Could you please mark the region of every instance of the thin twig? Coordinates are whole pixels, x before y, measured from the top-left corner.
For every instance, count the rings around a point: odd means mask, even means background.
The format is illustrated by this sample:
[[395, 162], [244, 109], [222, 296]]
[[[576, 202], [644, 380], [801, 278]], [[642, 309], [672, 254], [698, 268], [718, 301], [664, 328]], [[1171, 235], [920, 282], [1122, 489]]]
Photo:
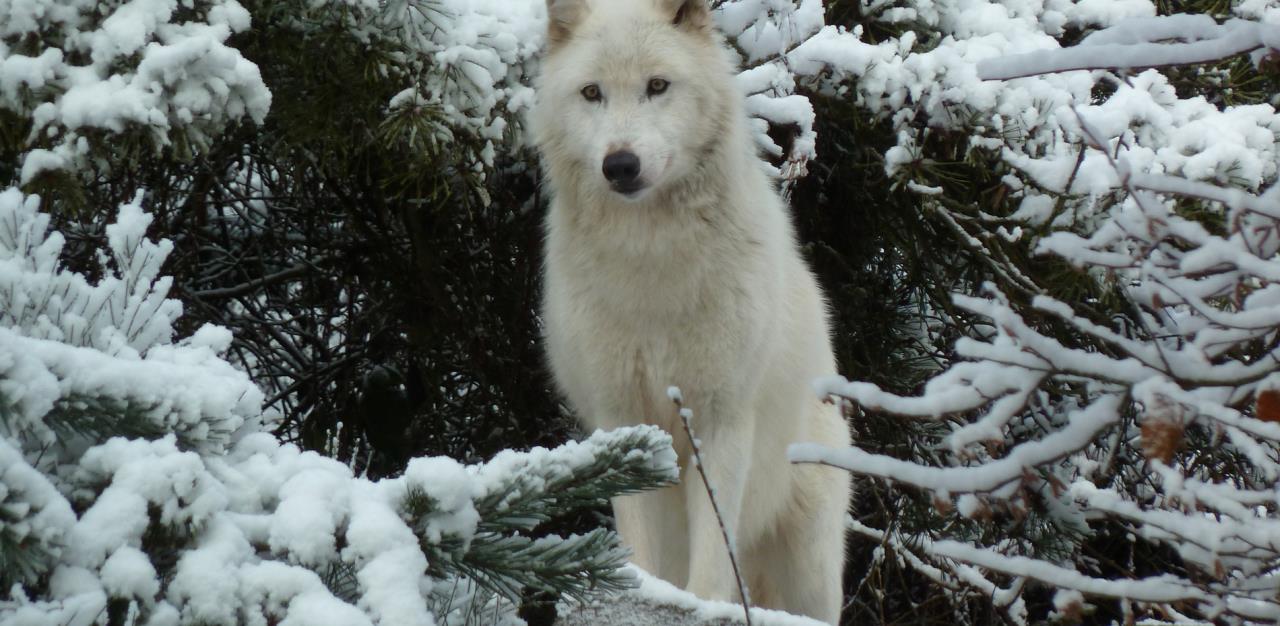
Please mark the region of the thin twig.
[[735, 543], [731, 539], [722, 514], [715, 497], [713, 488], [709, 481], [703, 466], [700, 445], [693, 432], [690, 421], [693, 414], [691, 410], [683, 406], [682, 393], [678, 387], [673, 386], [668, 388], [668, 396], [676, 406], [682, 425], [691, 445], [694, 464], [701, 478], [712, 506], [714, 513], [719, 524], [742, 601], [746, 626], [752, 626], [749, 592], [742, 576], [738, 562]]
[[232, 287], [193, 291], [188, 291], [189, 295], [196, 298], [211, 299], [218, 299], [236, 297], [248, 294], [266, 286], [304, 275], [314, 269], [316, 265], [329, 261], [329, 257], [320, 257], [320, 258], [298, 264], [275, 273], [250, 280], [244, 283]]

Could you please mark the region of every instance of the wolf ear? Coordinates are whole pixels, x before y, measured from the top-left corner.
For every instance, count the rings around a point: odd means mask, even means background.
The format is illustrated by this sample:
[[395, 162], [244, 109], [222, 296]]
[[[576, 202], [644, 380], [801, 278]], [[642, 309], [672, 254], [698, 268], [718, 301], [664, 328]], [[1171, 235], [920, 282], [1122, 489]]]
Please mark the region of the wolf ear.
[[683, 29], [693, 31], [702, 31], [709, 30], [712, 25], [710, 8], [706, 0], [662, 0], [672, 12], [672, 24]]
[[586, 11], [585, 0], [547, 0], [548, 22], [548, 39], [552, 47], [563, 43], [569, 39], [573, 31], [580, 22]]

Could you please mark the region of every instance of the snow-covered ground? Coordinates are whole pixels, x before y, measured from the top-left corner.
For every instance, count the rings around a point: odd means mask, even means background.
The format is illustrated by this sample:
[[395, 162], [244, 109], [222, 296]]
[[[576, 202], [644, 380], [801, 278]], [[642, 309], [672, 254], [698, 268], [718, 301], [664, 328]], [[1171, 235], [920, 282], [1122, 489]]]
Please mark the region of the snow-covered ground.
[[[575, 603], [561, 603], [558, 607], [558, 626], [725, 626], [745, 623], [743, 608], [738, 604], [703, 600], [662, 580], [652, 576], [635, 566], [629, 566], [629, 570], [638, 578], [639, 587], [615, 597], [603, 598], [583, 604]], [[754, 608], [750, 611], [752, 623], [757, 626], [823, 626], [821, 622], [777, 611]]]

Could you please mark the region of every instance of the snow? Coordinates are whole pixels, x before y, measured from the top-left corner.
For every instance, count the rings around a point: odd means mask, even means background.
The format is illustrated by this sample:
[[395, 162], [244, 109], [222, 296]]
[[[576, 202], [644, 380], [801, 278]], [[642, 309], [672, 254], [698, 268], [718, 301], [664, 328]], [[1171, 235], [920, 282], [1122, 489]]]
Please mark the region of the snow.
[[1204, 600], [1207, 595], [1172, 575], [1167, 575], [1135, 580], [1107, 580], [1088, 577], [1073, 570], [1052, 565], [1044, 561], [1024, 557], [1003, 555], [993, 551], [979, 549], [959, 542], [949, 541], [939, 541], [932, 546], [933, 553], [940, 556], [959, 559], [976, 565], [1075, 589], [1094, 595], [1126, 598], [1148, 602], [1167, 602]]
[[[151, 219], [141, 213], [140, 196], [120, 207], [116, 222], [107, 229], [110, 256], [99, 264], [105, 278], [96, 285], [89, 285], [81, 276], [67, 272], [48, 273], [56, 264], [64, 242], [59, 234], [44, 238], [50, 219], [37, 211], [38, 197], [23, 197], [15, 188], [0, 192], [0, 323], [32, 339], [45, 339], [114, 354], [140, 354], [144, 346], [167, 346], [172, 336], [172, 322], [181, 312], [181, 303], [166, 298], [171, 281], [159, 275], [160, 265], [173, 247], [168, 242], [154, 243], [141, 239]], [[46, 301], [56, 307], [50, 316], [38, 306]]]
[[[1000, 80], [1054, 72], [1105, 68], [1122, 69], [1194, 64], [1233, 56], [1280, 42], [1280, 27], [1243, 20], [1232, 20], [1220, 25], [1207, 15], [1185, 15], [1156, 18], [1136, 18], [1122, 21], [1106, 30], [1095, 33], [1070, 50], [1037, 51], [999, 59], [990, 59], [979, 64], [978, 73], [983, 80]], [[1187, 39], [1186, 43], [1157, 43], [1163, 39]]]
[[237, 430], [260, 416], [263, 396], [246, 375], [221, 359], [207, 344], [226, 345], [225, 331], [201, 330], [191, 342], [172, 344], [172, 323], [181, 312], [181, 304], [166, 297], [172, 281], [158, 272], [172, 245], [147, 241], [142, 236], [151, 218], [142, 213], [138, 199], [121, 207], [118, 220], [107, 229], [110, 253], [101, 260], [102, 279], [91, 285], [82, 275], [55, 269], [64, 241], [57, 233], [47, 236], [48, 216], [37, 212], [38, 200], [11, 189], [0, 193], [0, 330], [0, 388], [14, 414], [11, 423], [33, 440], [75, 448], [74, 438], [59, 435], [40, 420], [55, 406], [85, 407], [96, 401], [125, 402], [135, 407], [156, 429], [175, 432], [185, 443], [205, 449], [222, 449]]
[[8, 519], [0, 530], [20, 542], [31, 542], [57, 554], [65, 538], [71, 531], [76, 522], [76, 517], [70, 505], [44, 475], [31, 466], [7, 439], [0, 438], [0, 506], [9, 512], [23, 511], [25, 519], [15, 524]]
[[[654, 576], [631, 564], [628, 569], [639, 582], [638, 588], [625, 592], [619, 597], [583, 604], [562, 602], [557, 608], [558, 615], [557, 626], [593, 626], [601, 624], [616, 626], [721, 626], [744, 623], [744, 612], [740, 604], [701, 599]], [[751, 608], [751, 622], [758, 626], [818, 626], [821, 622], [775, 610]]]
[[104, 584], [104, 590], [113, 597], [129, 598], [141, 600], [155, 597], [160, 592], [160, 586], [155, 569], [145, 554], [133, 546], [123, 545], [112, 553], [101, 566], [100, 574]]
[[460, 539], [465, 543], [470, 541], [480, 518], [472, 502], [478, 493], [473, 492], [472, 478], [461, 464], [449, 458], [420, 458], [412, 460], [401, 478], [397, 481], [406, 491], [412, 488], [427, 485], [435, 485], [431, 494], [434, 506], [433, 511], [428, 517], [424, 531], [428, 541], [439, 542], [448, 537]]
[[405, 576], [405, 572], [425, 572], [429, 564], [420, 551], [406, 546], [383, 551], [358, 570], [357, 578], [362, 588], [367, 590], [361, 601], [370, 609], [376, 620], [381, 623], [403, 624], [407, 626], [433, 626], [435, 622], [424, 598], [432, 588], [428, 582]]
[[[1072, 612], [1077, 610], [1084, 605], [1084, 596], [1080, 592], [1073, 590], [1060, 590], [1054, 593], [1053, 602], [1056, 616], [1060, 616], [1064, 618]], [[1055, 615], [1051, 615], [1052, 619]]]
[[[1096, 79], [1084, 71], [1000, 84], [981, 80], [983, 69], [1013, 62], [1028, 70], [1026, 54], [1058, 54], [1055, 37], [1066, 26], [1113, 26], [1106, 36], [1095, 33], [1070, 53], [1115, 56], [1107, 46], [1127, 46], [1140, 37], [1157, 53], [1170, 46], [1266, 40], [1277, 26], [1240, 19], [1219, 25], [1192, 18], [1173, 24], [1152, 19], [1153, 6], [1144, 0], [992, 3], [973, 0], [951, 5], [930, 3], [882, 12], [885, 21], [908, 17], [938, 27], [938, 40], [924, 45], [914, 31], [873, 44], [861, 33], [823, 24], [821, 1], [732, 0], [721, 4], [715, 15], [720, 28], [746, 53], [742, 81], [751, 113], [774, 125], [796, 125], [800, 132], [787, 154], [762, 131], [756, 135], [763, 150], [787, 161], [779, 175], [791, 180], [805, 175], [807, 162], [817, 158], [812, 105], [796, 89], [846, 94], [871, 110], [906, 125], [910, 109], [919, 108], [934, 124], [944, 127], [957, 123], [947, 112], [958, 105], [992, 115], [996, 124], [1032, 130], [1008, 149], [1040, 170], [1069, 171], [1060, 127], [1070, 132], [1069, 105], [1085, 102]], [[133, 0], [97, 21], [87, 19], [88, 0], [58, 8], [14, 7], [9, 30], [18, 34], [60, 24], [95, 62], [91, 68], [71, 67], [63, 57], [65, 47], [51, 46], [30, 57], [0, 50], [0, 100], [35, 110], [36, 129], [55, 129], [56, 143], [32, 146], [24, 163], [24, 182], [50, 170], [74, 167], [87, 157], [78, 129], [91, 126], [116, 131], [139, 126], [151, 129], [161, 146], [177, 131], [203, 136], [239, 118], [261, 121], [271, 98], [255, 67], [225, 45], [229, 36], [248, 27], [252, 18], [235, 0], [203, 0], [204, 22], [172, 23], [176, 2]], [[546, 18], [543, 0], [448, 0], [432, 11], [420, 11], [408, 0], [382, 3], [350, 2], [342, 26], [361, 39], [380, 38], [404, 49], [406, 88], [388, 102], [389, 111], [411, 102], [438, 108], [450, 128], [472, 134], [483, 143], [476, 153], [489, 163], [505, 142], [521, 146], [520, 120], [535, 97], [527, 82], [536, 72]], [[132, 71], [108, 73], [106, 64], [134, 51], [141, 57]], [[418, 69], [426, 62], [456, 69], [450, 80]], [[1273, 15], [1264, 6], [1238, 8], [1242, 16]], [[1153, 41], [1176, 35], [1196, 42], [1168, 44]], [[436, 28], [431, 20], [448, 15], [450, 28]], [[911, 150], [913, 139], [906, 136], [897, 148]], [[1098, 188], [1090, 176], [1081, 186]], [[1172, 120], [1165, 130], [1181, 126]]]
[[347, 505], [346, 476], [331, 467], [301, 470], [282, 484], [279, 491], [281, 499], [269, 526], [268, 545], [273, 551], [288, 554], [300, 564], [315, 567], [334, 560], [337, 556], [336, 538], [340, 523], [349, 513]]
[[792, 444], [787, 452], [791, 461], [803, 463], [821, 463], [847, 469], [856, 473], [887, 478], [936, 491], [954, 493], [987, 492], [1023, 478], [1027, 471], [1056, 459], [1072, 451], [1084, 448], [1098, 432], [1116, 422], [1119, 399], [1105, 395], [1098, 402], [1069, 416], [1070, 423], [1068, 427], [1038, 440], [1022, 444], [1012, 449], [1003, 458], [975, 467], [928, 467], [886, 456], [869, 454], [857, 448], [834, 450], [815, 444]]
[[[959, 583], [973, 587], [997, 608], [1003, 608], [1014, 623], [1027, 624], [1026, 606], [1018, 591], [1022, 584], [1017, 579], [1008, 587], [1002, 587], [987, 579], [978, 568], [961, 561], [944, 560], [934, 551], [935, 541], [929, 536], [905, 537], [895, 532], [884, 531], [868, 527], [850, 517], [845, 520], [848, 530], [872, 541], [878, 545], [892, 547], [897, 556], [915, 570], [942, 587], [953, 588]], [[877, 560], [885, 558], [885, 550], [878, 549], [872, 556]], [[907, 548], [907, 542], [919, 548], [919, 554]]]

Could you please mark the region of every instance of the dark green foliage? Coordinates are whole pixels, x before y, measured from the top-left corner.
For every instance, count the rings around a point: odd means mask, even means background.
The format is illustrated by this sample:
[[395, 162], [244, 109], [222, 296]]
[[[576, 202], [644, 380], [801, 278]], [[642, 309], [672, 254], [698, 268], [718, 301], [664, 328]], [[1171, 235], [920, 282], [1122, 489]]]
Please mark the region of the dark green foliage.
[[56, 563], [56, 556], [45, 544], [20, 537], [11, 531], [11, 527], [22, 522], [21, 516], [17, 515], [12, 503], [0, 499], [0, 583], [9, 588], [16, 584], [31, 584], [37, 581], [51, 569], [51, 564]]
[[[922, 328], [965, 319], [951, 306], [950, 291], [972, 291], [991, 274], [980, 254], [964, 245], [955, 227], [921, 206], [921, 200], [885, 174], [882, 154], [895, 143], [892, 127], [843, 100], [817, 97], [819, 161], [811, 166], [811, 175], [796, 186], [792, 202], [806, 253], [826, 291], [832, 311], [839, 370], [847, 377], [870, 381], [896, 393], [912, 393], [949, 358], [948, 346], [964, 329], [954, 325], [942, 333], [926, 333]], [[874, 563], [870, 557], [873, 544], [856, 535], [849, 537], [851, 556], [846, 588], [850, 596], [842, 619], [845, 624], [923, 624], [996, 623], [998, 612], [981, 600], [961, 604], [926, 578], [891, 557]], [[905, 493], [881, 482], [862, 482], [858, 485], [853, 515], [869, 527], [898, 529], [905, 534], [943, 531], [961, 522], [957, 516], [939, 517], [931, 498], [921, 493]], [[850, 416], [856, 443], [867, 451], [923, 460], [937, 454], [926, 445], [947, 429], [944, 423], [928, 422], [903, 423], [900, 418], [856, 412]], [[928, 165], [928, 181], [946, 179], [957, 188], [950, 198], [978, 197], [984, 189], [967, 181], [988, 179], [990, 175], [958, 159]], [[955, 136], [948, 143], [953, 151], [962, 150], [968, 137]]]
[[[127, 399], [109, 398], [65, 398], [56, 403], [52, 411], [43, 418], [44, 423], [57, 434], [59, 441], [71, 441], [77, 439], [101, 442], [113, 437], [154, 439], [168, 432], [163, 423], [158, 423], [154, 417], [156, 406], [138, 406]], [[5, 420], [0, 410], [0, 422]]]
[[477, 536], [464, 558], [453, 562], [458, 571], [487, 589], [514, 601], [520, 600], [522, 588], [528, 587], [584, 601], [598, 593], [614, 593], [634, 586], [634, 579], [621, 570], [630, 556], [630, 551], [622, 547], [616, 532], [597, 527], [583, 535], [534, 539], [526, 536], [487, 534]]
[[[60, 399], [42, 420], [43, 424], [55, 433], [61, 443], [79, 440], [99, 443], [115, 436], [150, 439], [159, 437], [168, 432], [163, 423], [156, 419], [155, 406], [141, 406], [126, 399], [71, 396]], [[20, 422], [4, 394], [0, 392], [0, 434], [14, 436], [21, 441], [29, 437], [29, 433], [9, 431]]]
[[[556, 512], [606, 505], [609, 498], [648, 490], [657, 485], [675, 484], [673, 478], [665, 468], [643, 465], [606, 455], [599, 455], [588, 465], [577, 467], [571, 474], [556, 466], [547, 467], [531, 464], [514, 471], [502, 489], [494, 489], [476, 501], [477, 510], [492, 511], [479, 526], [482, 531], [495, 531], [510, 528], [529, 530], [552, 519]], [[639, 432], [630, 434], [619, 442], [623, 449], [649, 455], [660, 454], [662, 450], [653, 446]]]

